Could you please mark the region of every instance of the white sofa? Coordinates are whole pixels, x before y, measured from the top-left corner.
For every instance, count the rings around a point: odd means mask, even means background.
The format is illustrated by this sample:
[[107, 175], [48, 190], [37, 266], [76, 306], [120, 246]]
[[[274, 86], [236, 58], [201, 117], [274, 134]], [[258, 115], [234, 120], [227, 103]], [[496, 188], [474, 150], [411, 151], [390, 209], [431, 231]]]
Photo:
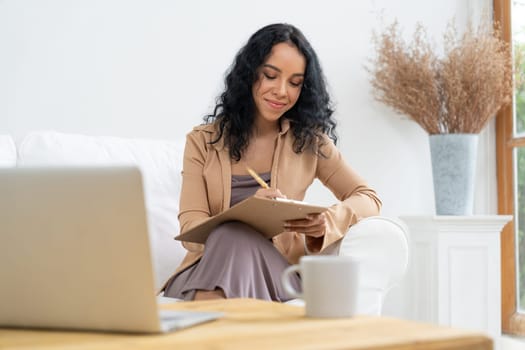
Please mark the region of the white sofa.
[[[181, 182], [181, 170], [184, 139], [174, 140], [130, 139], [115, 137], [99, 137], [75, 134], [68, 134], [51, 131], [34, 131], [15, 141], [10, 135], [0, 135], [0, 167], [58, 165], [82, 165], [135, 164], [142, 170], [151, 242], [158, 286], [173, 272], [183, 258], [185, 251], [180, 242], [173, 240], [173, 236], [179, 231], [179, 226], [177, 218], [179, 194]], [[400, 222], [384, 217], [372, 217], [362, 220], [351, 228], [340, 244], [334, 245], [328, 253], [355, 256], [361, 261], [361, 276], [359, 290], [359, 312], [363, 314], [380, 314], [385, 296], [389, 289], [399, 281], [405, 272], [408, 262], [408, 247], [405, 228]]]

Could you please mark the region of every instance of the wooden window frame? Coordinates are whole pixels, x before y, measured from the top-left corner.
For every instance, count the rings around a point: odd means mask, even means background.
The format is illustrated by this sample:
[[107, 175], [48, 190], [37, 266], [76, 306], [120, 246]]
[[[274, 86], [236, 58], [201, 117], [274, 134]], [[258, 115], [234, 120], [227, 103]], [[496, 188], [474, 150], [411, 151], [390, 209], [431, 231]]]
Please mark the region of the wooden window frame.
[[[516, 147], [525, 146], [525, 138], [515, 138], [513, 124], [513, 105], [510, 104], [499, 111], [496, 120], [496, 144], [497, 166], [498, 202], [498, 214], [511, 215], [515, 214], [514, 190], [515, 186], [513, 153]], [[517, 290], [515, 224], [515, 220], [513, 220], [503, 228], [501, 235], [501, 277], [502, 281], [501, 304], [502, 332], [508, 334], [525, 335], [525, 314], [520, 314], [517, 309]], [[493, 0], [494, 10], [494, 20], [501, 24], [501, 33], [504, 40], [511, 46], [512, 43], [511, 8], [511, 0]]]

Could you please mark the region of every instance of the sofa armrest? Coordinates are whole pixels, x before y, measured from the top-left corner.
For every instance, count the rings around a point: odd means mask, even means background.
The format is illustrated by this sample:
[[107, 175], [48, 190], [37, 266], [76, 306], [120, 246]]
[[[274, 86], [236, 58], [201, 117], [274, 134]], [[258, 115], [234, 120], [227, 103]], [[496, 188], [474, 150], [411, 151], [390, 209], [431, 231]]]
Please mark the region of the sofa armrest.
[[375, 216], [363, 219], [351, 227], [343, 239], [339, 242], [338, 253], [340, 255], [355, 257], [360, 263], [360, 279], [358, 307], [358, 313], [362, 314], [377, 315], [381, 314], [384, 298], [388, 291], [395, 285], [400, 282], [406, 271], [408, 264], [409, 255], [407, 235], [407, 230], [403, 223], [387, 217]]

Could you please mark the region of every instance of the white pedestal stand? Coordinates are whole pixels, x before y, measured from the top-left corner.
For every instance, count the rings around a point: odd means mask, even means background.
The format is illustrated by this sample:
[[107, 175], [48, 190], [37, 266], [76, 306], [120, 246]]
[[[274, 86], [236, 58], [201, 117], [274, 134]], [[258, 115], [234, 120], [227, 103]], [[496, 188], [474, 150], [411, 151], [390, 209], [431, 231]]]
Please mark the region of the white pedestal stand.
[[409, 267], [408, 286], [412, 317], [416, 320], [485, 332], [498, 343], [501, 332], [501, 312], [500, 233], [503, 227], [513, 217], [500, 215], [482, 216], [405, 216], [401, 217], [408, 227], [411, 258]]

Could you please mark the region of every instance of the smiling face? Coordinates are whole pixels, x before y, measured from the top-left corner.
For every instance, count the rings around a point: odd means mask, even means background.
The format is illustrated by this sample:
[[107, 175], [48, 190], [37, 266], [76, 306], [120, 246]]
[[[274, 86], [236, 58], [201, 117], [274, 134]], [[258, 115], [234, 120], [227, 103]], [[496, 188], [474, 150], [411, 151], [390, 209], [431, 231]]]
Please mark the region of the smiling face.
[[301, 53], [293, 44], [284, 42], [275, 45], [267, 59], [258, 70], [258, 77], [252, 88], [252, 93], [256, 108], [256, 123], [276, 123], [283, 114], [294, 106], [300, 95], [304, 78], [306, 63], [306, 59]]

